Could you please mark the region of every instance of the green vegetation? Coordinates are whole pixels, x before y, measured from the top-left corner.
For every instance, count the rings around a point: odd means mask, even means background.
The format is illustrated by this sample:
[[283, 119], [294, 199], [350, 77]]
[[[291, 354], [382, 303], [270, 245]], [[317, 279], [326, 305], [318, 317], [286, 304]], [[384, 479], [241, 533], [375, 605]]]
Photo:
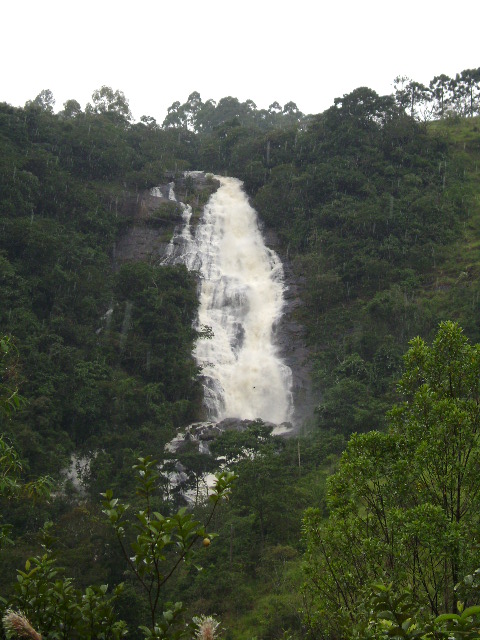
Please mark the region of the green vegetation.
[[[0, 377], [0, 482], [1, 540], [9, 549], [1, 552], [0, 607], [20, 608], [45, 637], [120, 637], [128, 626], [128, 638], [193, 636], [208, 616], [219, 615], [226, 640], [293, 638], [476, 637], [478, 592], [478, 369], [480, 336], [479, 71], [466, 70], [453, 79], [440, 75], [427, 86], [397, 77], [394, 96], [380, 96], [364, 86], [340, 98], [323, 114], [303, 116], [293, 103], [262, 110], [231, 97], [204, 103], [196, 92], [171, 107], [162, 127], [146, 115], [134, 124], [124, 93], [102, 86], [84, 110], [72, 99], [55, 115], [53, 95], [46, 89], [22, 109], [0, 104]], [[225, 432], [210, 447], [238, 476], [230, 501], [212, 515], [209, 524], [220, 537], [207, 536], [200, 523], [208, 521], [212, 510], [200, 499], [204, 474], [215, 470], [213, 459], [187, 447], [176, 456], [197, 499], [186, 511], [181, 491], [168, 491], [168, 477], [157, 477], [150, 455], [158, 457], [177, 430], [202, 417], [201, 390], [191, 349], [202, 334], [192, 328], [197, 308], [195, 277], [182, 267], [160, 267], [154, 260], [122, 262], [115, 259], [115, 247], [134, 222], [157, 229], [167, 239], [180, 213], [174, 204], [164, 203], [150, 217], [139, 216], [134, 204], [145, 189], [164, 183], [183, 170], [198, 169], [241, 177], [262, 221], [277, 233], [280, 249], [301, 286], [302, 305], [296, 313], [306, 329], [318, 406], [309, 424], [292, 439], [275, 438], [261, 421], [241, 433]], [[184, 196], [197, 218], [214, 182], [198, 194], [187, 177]], [[64, 470], [80, 463], [81, 491], [65, 480]], [[211, 542], [198, 550], [204, 570], [199, 572], [190, 553], [204, 536]], [[197, 628], [183, 625], [196, 616]]]
[[311, 616], [311, 625], [320, 627], [320, 637], [338, 633], [348, 637], [352, 621], [358, 624], [363, 601], [365, 587], [380, 579], [393, 583], [398, 591], [410, 589], [413, 600], [436, 616], [442, 613], [456, 613], [458, 601], [456, 587], [462, 577], [480, 564], [476, 534], [479, 525], [477, 504], [480, 487], [478, 472], [480, 457], [479, 369], [480, 345], [471, 346], [456, 323], [446, 322], [441, 325], [432, 346], [428, 347], [420, 338], [414, 339], [404, 359], [406, 369], [398, 385], [404, 401], [389, 412], [389, 429], [385, 432], [374, 431], [352, 436], [341, 459], [338, 472], [329, 478], [327, 497], [329, 517], [326, 523], [319, 509], [308, 511], [304, 523], [304, 534], [307, 545], [306, 564], [309, 595], [313, 597], [315, 614]]
[[[191, 352], [196, 335], [191, 326], [197, 307], [194, 278], [181, 267], [162, 269], [153, 264], [126, 264], [114, 271], [112, 254], [124, 220], [118, 212], [127, 196], [123, 182], [136, 166], [143, 167], [153, 158], [160, 163], [171, 138], [154, 135], [147, 142], [155, 148], [142, 153], [147, 128], [142, 124], [129, 128], [117, 112], [113, 121], [108, 112], [58, 117], [34, 104], [21, 110], [4, 105], [1, 110], [2, 165], [0, 267], [2, 298], [0, 321], [3, 330], [15, 334], [22, 369], [18, 374], [22, 391], [29, 401], [6, 430], [33, 470], [42, 473], [58, 467], [59, 459], [66, 465], [73, 450], [94, 451], [100, 441], [109, 450], [107, 439], [115, 439], [117, 449], [132, 446], [131, 432], [141, 433], [146, 447], [157, 448], [170, 438], [175, 427], [195, 417], [200, 399]], [[152, 430], [153, 422], [163, 425], [164, 431]], [[161, 168], [156, 168], [156, 181], [161, 178]]]

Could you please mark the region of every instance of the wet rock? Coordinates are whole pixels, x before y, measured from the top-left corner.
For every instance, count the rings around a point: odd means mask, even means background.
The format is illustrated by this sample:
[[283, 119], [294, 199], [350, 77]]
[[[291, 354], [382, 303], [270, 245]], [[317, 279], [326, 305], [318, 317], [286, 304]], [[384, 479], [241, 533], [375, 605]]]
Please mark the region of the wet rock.
[[175, 208], [175, 202], [169, 199], [171, 186], [173, 182], [177, 199], [181, 201], [187, 193], [199, 195], [204, 191], [209, 191], [218, 186], [218, 182], [214, 181], [203, 172], [189, 172], [179, 175], [168, 171], [164, 176], [164, 182], [152, 189], [142, 191], [137, 193], [125, 192], [122, 198], [116, 200], [113, 204], [116, 214], [125, 221], [125, 226], [113, 250], [114, 267], [128, 261], [141, 261], [153, 258], [159, 262], [165, 257], [167, 248], [176, 226], [181, 223], [181, 207]]
[[282, 359], [292, 372], [292, 391], [294, 407], [293, 422], [293, 430], [297, 431], [313, 417], [314, 410], [321, 400], [318, 393], [313, 389], [310, 353], [307, 343], [305, 328], [300, 324], [296, 318], [297, 311], [302, 304], [300, 294], [303, 283], [294, 273], [287, 255], [282, 255], [278, 240], [273, 231], [269, 230], [264, 234], [268, 244], [280, 254], [283, 263], [285, 288], [284, 297], [285, 302], [284, 313], [275, 328], [275, 341]]
[[[209, 444], [225, 432], [232, 431], [242, 432], [247, 430], [251, 426], [257, 423], [257, 421], [237, 418], [227, 418], [217, 423], [213, 422], [204, 422], [194, 423], [190, 425], [165, 446], [165, 451], [173, 454], [180, 453], [188, 446], [196, 445], [200, 453], [210, 453]], [[262, 421], [263, 424], [271, 429], [273, 435], [288, 435], [293, 433], [293, 425], [289, 422], [285, 422], [278, 425], [270, 422]]]
[[218, 423], [219, 428], [223, 431], [236, 431], [240, 432], [246, 430], [251, 421], [247, 420], [244, 420], [236, 418], [227, 418]]

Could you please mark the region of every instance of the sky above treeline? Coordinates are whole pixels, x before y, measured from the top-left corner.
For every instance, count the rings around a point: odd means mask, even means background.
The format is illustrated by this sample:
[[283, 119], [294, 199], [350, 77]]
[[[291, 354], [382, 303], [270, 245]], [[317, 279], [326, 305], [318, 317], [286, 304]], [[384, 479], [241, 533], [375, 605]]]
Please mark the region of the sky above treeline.
[[2, 5], [0, 100], [19, 107], [45, 89], [51, 89], [56, 100], [55, 110], [60, 110], [67, 99], [76, 99], [84, 108], [94, 90], [106, 85], [124, 91], [136, 121], [143, 115], [153, 116], [160, 124], [173, 101], [185, 102], [191, 92], [198, 91], [203, 100], [233, 96], [242, 101], [252, 99], [259, 108], [267, 108], [274, 101], [284, 104], [293, 100], [303, 113], [319, 113], [332, 105], [334, 99], [361, 86], [368, 86], [381, 94], [392, 93], [394, 76], [403, 75], [426, 84], [436, 75], [443, 73], [452, 76], [465, 69], [480, 67], [478, 40], [479, 0], [404, 0], [400, 2], [369, 0], [289, 0], [223, 0], [193, 1], [137, 0], [133, 2], [118, 0], [83, 0], [76, 2], [61, 0], [16, 0]]

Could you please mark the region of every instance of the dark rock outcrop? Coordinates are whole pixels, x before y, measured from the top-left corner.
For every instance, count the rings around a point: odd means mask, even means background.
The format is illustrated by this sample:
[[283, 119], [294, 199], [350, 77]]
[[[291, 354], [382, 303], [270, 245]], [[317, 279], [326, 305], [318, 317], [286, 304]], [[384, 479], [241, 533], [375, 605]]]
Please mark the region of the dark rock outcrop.
[[218, 187], [218, 183], [207, 174], [203, 172], [190, 172], [185, 175], [165, 174], [163, 183], [151, 190], [145, 190], [136, 194], [127, 192], [118, 204], [118, 215], [124, 223], [124, 228], [114, 248], [113, 256], [115, 267], [124, 262], [154, 259], [160, 262], [165, 255], [167, 247], [174, 233], [175, 227], [181, 223], [181, 216], [182, 210], [178, 203], [169, 199], [170, 185], [174, 183], [175, 195], [179, 201], [190, 203], [195, 210], [200, 210], [208, 198]]
[[312, 418], [315, 407], [319, 404], [320, 399], [313, 389], [311, 377], [310, 352], [307, 343], [305, 328], [296, 319], [297, 312], [302, 304], [300, 295], [303, 282], [294, 273], [287, 256], [282, 251], [278, 238], [273, 230], [266, 228], [262, 228], [265, 243], [279, 254], [282, 260], [285, 286], [284, 297], [285, 303], [283, 315], [275, 328], [275, 340], [282, 358], [292, 371], [292, 389], [294, 408], [293, 422], [295, 432], [307, 421]]

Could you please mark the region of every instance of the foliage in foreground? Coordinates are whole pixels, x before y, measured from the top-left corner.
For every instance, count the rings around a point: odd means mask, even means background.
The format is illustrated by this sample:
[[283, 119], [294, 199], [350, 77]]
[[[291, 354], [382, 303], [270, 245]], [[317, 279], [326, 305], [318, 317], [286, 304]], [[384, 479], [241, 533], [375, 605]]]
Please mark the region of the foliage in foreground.
[[[341, 459], [339, 471], [328, 480], [327, 499], [330, 514], [325, 522], [320, 510], [310, 509], [304, 518], [306, 589], [310, 602], [310, 627], [323, 637], [350, 637], [351, 627], [368, 618], [363, 586], [382, 579], [393, 583], [397, 592], [410, 591], [413, 599], [434, 616], [457, 613], [459, 599], [455, 588], [464, 574], [473, 572], [480, 563], [477, 535], [480, 519], [478, 510], [480, 447], [480, 345], [470, 345], [459, 326], [451, 321], [441, 324], [431, 347], [418, 337], [410, 343], [410, 348], [404, 358], [405, 370], [398, 387], [405, 400], [389, 412], [389, 431], [353, 435]], [[468, 593], [463, 603], [470, 605]]]
[[[134, 468], [137, 478], [136, 492], [138, 499], [132, 521], [125, 517], [130, 506], [113, 497], [111, 489], [104, 494], [104, 512], [120, 544], [127, 565], [148, 597], [149, 615], [145, 625], [139, 626], [143, 638], [181, 637], [182, 633], [179, 623], [183, 607], [180, 601], [172, 604], [164, 602], [163, 588], [182, 563], [192, 564], [197, 555], [194, 545], [201, 539], [206, 547], [214, 536], [207, 528], [221, 500], [229, 497], [235, 475], [227, 471], [217, 474], [214, 488], [209, 497], [212, 508], [204, 526], [183, 508], [171, 516], [164, 516], [155, 509], [159, 475], [156, 471], [156, 462], [149, 457], [139, 459]], [[107, 584], [89, 586], [83, 592], [75, 587], [72, 579], [63, 577], [64, 570], [57, 565], [49, 523], [42, 530], [42, 553], [27, 560], [24, 570], [18, 570], [14, 596], [8, 601], [1, 599], [5, 607], [4, 626], [8, 637], [52, 638], [58, 640], [94, 638], [115, 640], [127, 635], [127, 624], [117, 616], [115, 602], [123, 590], [123, 584], [119, 584], [109, 593]], [[0, 487], [0, 496], [4, 498], [21, 487], [17, 480], [21, 467], [16, 451], [0, 438], [0, 461], [3, 481]], [[0, 531], [0, 541], [6, 540], [7, 524]], [[3, 408], [8, 405], [9, 393], [0, 398]]]
[[[408, 640], [450, 640], [475, 639], [479, 637], [480, 623], [480, 606], [476, 605], [465, 608], [463, 601], [457, 603], [457, 613], [446, 613], [436, 616], [422, 608], [409, 590], [398, 595], [394, 593], [392, 582], [388, 585], [380, 584], [374, 584], [367, 599], [368, 615], [368, 621], [354, 624], [349, 635], [356, 640], [380, 640], [388, 638], [402, 638]], [[465, 581], [473, 577], [466, 576]]]

